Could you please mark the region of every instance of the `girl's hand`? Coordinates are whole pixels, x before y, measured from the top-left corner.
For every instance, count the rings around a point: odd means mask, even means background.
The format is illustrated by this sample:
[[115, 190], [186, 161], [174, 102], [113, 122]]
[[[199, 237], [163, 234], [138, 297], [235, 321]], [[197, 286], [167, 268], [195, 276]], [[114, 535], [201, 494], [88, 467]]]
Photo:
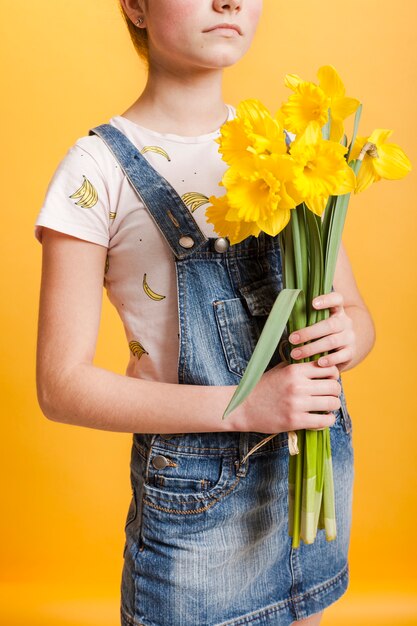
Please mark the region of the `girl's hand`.
[[311, 362], [287, 364], [281, 363], [264, 372], [255, 388], [236, 410], [236, 420], [234, 430], [251, 432], [276, 433], [307, 429], [320, 429], [332, 426], [335, 422], [335, 413], [341, 406], [340, 396], [341, 392], [341, 386], [338, 380], [339, 372], [337, 366], [327, 367], [319, 367], [316, 360]]
[[330, 308], [330, 317], [305, 328], [295, 331], [288, 337], [291, 343], [296, 345], [311, 341], [311, 343], [292, 349], [291, 357], [297, 360], [327, 352], [331, 353], [317, 360], [319, 366], [327, 366], [336, 365], [341, 372], [354, 356], [356, 348], [356, 336], [351, 318], [346, 314], [343, 306], [344, 302], [343, 296], [340, 292], [335, 291], [316, 297], [313, 301], [313, 306], [317, 309]]

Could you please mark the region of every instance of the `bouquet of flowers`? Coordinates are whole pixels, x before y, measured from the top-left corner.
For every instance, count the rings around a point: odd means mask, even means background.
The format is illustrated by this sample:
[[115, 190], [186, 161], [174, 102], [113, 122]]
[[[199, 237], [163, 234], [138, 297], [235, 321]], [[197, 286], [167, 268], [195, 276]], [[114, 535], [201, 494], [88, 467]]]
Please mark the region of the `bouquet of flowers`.
[[[329, 317], [328, 309], [317, 310], [312, 307], [314, 296], [331, 291], [342, 233], [351, 192], [360, 192], [381, 179], [400, 179], [412, 168], [410, 162], [399, 146], [388, 142], [392, 130], [375, 129], [369, 137], [357, 136], [362, 106], [358, 100], [346, 96], [343, 82], [333, 66], [323, 66], [318, 71], [318, 84], [304, 80], [293, 74], [285, 76], [285, 84], [293, 92], [274, 117], [260, 101], [253, 99], [243, 101], [238, 105], [236, 117], [223, 125], [218, 141], [220, 153], [229, 166], [219, 184], [225, 187], [226, 193], [221, 197], [211, 197], [206, 216], [220, 236], [227, 237], [232, 245], [251, 235], [258, 236], [262, 231], [272, 236], [279, 234], [283, 263], [283, 288], [275, 301], [245, 372], [224, 414], [223, 419], [246, 398], [262, 376], [287, 325], [289, 333]], [[318, 529], [324, 529], [328, 541], [336, 537], [333, 478], [329, 427], [323, 430], [305, 430], [289, 433], [289, 530], [293, 547], [299, 547], [301, 538], [305, 543], [313, 543]], [[344, 120], [355, 112], [351, 141], [344, 132]]]

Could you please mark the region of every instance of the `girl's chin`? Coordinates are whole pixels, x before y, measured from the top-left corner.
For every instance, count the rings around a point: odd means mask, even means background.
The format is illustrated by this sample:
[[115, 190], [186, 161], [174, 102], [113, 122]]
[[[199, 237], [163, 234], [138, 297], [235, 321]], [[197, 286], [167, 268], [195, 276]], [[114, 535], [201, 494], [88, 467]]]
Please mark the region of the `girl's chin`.
[[244, 55], [246, 51], [238, 50], [227, 49], [226, 50], [224, 46], [223, 49], [218, 49], [211, 54], [206, 57], [203, 62], [205, 66], [215, 69], [215, 68], [220, 69], [236, 64]]
[[[242, 50], [236, 46], [227, 45], [227, 40], [225, 39], [223, 45], [219, 45], [208, 47], [203, 51], [200, 51], [195, 54], [189, 54], [185, 56], [174, 54], [166, 56], [167, 51], [165, 49], [163, 55], [156, 54], [154, 59], [159, 67], [164, 66], [171, 68], [177, 64], [179, 69], [183, 69], [187, 66], [197, 69], [206, 70], [224, 69], [237, 63], [246, 53], [246, 49]], [[152, 52], [150, 55], [150, 64], [152, 67]]]

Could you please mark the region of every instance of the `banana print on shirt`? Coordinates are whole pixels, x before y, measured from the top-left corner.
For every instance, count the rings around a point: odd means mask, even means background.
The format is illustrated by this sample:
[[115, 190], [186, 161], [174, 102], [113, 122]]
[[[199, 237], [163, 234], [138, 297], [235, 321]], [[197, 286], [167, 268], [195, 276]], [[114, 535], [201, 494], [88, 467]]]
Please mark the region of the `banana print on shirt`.
[[203, 194], [196, 192], [189, 192], [182, 195], [181, 197], [182, 201], [190, 208], [191, 212], [193, 212], [200, 207], [209, 202], [209, 198]]
[[152, 290], [147, 283], [146, 272], [143, 277], [143, 288], [147, 296], [153, 300], [159, 301], [165, 298], [167, 296], [159, 294], [158, 294]]
[[168, 154], [164, 149], [159, 146], [144, 146], [142, 150], [141, 149], [141, 154], [145, 154], [147, 152], [153, 152], [165, 157], [168, 161], [172, 161]]
[[72, 200], [79, 199], [75, 204], [84, 208], [92, 208], [98, 201], [98, 195], [97, 191], [90, 181], [83, 175], [84, 180], [82, 184], [73, 194], [69, 196]]
[[133, 355], [137, 357], [139, 361], [143, 354], [149, 354], [140, 342], [136, 340], [133, 340], [129, 342], [129, 347]]

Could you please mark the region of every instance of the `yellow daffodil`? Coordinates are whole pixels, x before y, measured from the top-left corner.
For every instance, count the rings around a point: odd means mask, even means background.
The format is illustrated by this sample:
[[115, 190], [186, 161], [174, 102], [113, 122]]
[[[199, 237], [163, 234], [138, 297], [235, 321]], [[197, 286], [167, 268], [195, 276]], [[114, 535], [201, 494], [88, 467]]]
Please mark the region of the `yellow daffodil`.
[[289, 193], [293, 196], [299, 195], [305, 202], [310, 210], [321, 216], [324, 210], [329, 195], [338, 195], [348, 193], [355, 188], [355, 176], [352, 169], [348, 165], [344, 157], [348, 149], [338, 143], [322, 139], [321, 132], [318, 124], [310, 124], [301, 137], [297, 138], [291, 147], [291, 155], [301, 167], [301, 171], [294, 179], [293, 183], [294, 189], [289, 184]]
[[287, 224], [290, 218], [290, 210], [296, 207], [296, 200], [288, 193], [288, 186], [292, 185], [292, 181], [302, 169], [289, 155], [275, 155], [254, 157], [253, 162], [253, 168], [251, 172], [243, 171], [236, 167], [230, 167], [223, 176], [222, 184], [226, 187], [227, 193], [221, 203], [217, 202], [214, 210], [208, 209], [206, 213], [210, 218], [218, 232], [224, 232], [228, 225], [223, 222], [228, 220], [234, 224], [230, 229], [231, 235], [236, 240], [235, 225], [242, 222], [256, 225], [258, 232], [262, 230], [272, 236], [277, 235]]
[[230, 208], [226, 195], [219, 198], [212, 196], [208, 199], [212, 204], [206, 209], [206, 222], [213, 223], [218, 234], [222, 237], [228, 237], [231, 244], [235, 244], [240, 242], [251, 235], [258, 236], [261, 229], [257, 226], [256, 222], [239, 221], [230, 221], [226, 216]]
[[[343, 136], [344, 130], [343, 122], [350, 115], [355, 112], [360, 103], [357, 99], [346, 97], [346, 91], [343, 83], [335, 68], [330, 65], [320, 67], [318, 71], [319, 85], [304, 82], [297, 74], [287, 74], [285, 78], [285, 85], [295, 92], [289, 99], [287, 104], [283, 108], [289, 116], [290, 111], [289, 107], [290, 103], [295, 117], [299, 127], [299, 131], [294, 130], [288, 126], [289, 131], [297, 132], [303, 132], [309, 121], [318, 121], [322, 127], [326, 122], [329, 107], [331, 112], [330, 140], [339, 142]], [[301, 94], [306, 85], [313, 85], [319, 91], [315, 92], [311, 87], [311, 94], [305, 93]], [[319, 93], [323, 103], [326, 102], [326, 116], [319, 106]], [[294, 104], [298, 102], [302, 114], [296, 113]], [[317, 108], [314, 107], [314, 97], [317, 102]], [[288, 120], [287, 116], [285, 123], [287, 128]], [[304, 116], [304, 124], [301, 122]]]
[[366, 153], [357, 176], [357, 183], [355, 189], [355, 193], [362, 192], [373, 183], [378, 181], [382, 178], [392, 180], [404, 178], [411, 169], [411, 165], [410, 161], [401, 148], [396, 144], [387, 142], [393, 131], [385, 129], [375, 129], [369, 137], [357, 137], [352, 149], [350, 156], [350, 160], [357, 159], [364, 145], [369, 142], [375, 145], [377, 156], [372, 156]]
[[345, 96], [346, 91], [343, 83], [339, 75], [333, 66], [327, 65], [319, 68], [318, 72], [319, 84], [324, 93], [330, 98], [331, 119], [330, 136], [330, 140], [339, 142], [343, 136], [344, 132], [344, 127], [343, 123], [346, 118], [355, 112], [360, 104], [359, 100]]
[[[289, 332], [318, 322], [323, 317], [310, 304], [315, 296], [331, 291], [351, 192], [364, 190], [373, 182], [383, 178], [398, 179], [406, 175], [411, 168], [410, 161], [398, 145], [387, 142], [393, 131], [378, 129], [369, 137], [357, 137], [347, 159], [348, 148], [342, 145], [344, 120], [358, 109], [354, 125], [356, 134], [362, 108], [358, 100], [346, 97], [344, 85], [334, 67], [327, 65], [318, 70], [319, 84], [305, 81], [295, 74], [288, 74], [284, 82], [294, 92], [273, 118], [265, 107], [257, 100], [248, 100], [239, 105], [237, 118], [222, 127], [219, 151], [229, 166], [221, 181], [227, 193], [222, 198], [209, 197], [211, 204], [206, 211], [207, 222], [212, 222], [220, 236], [227, 237], [233, 245], [252, 235], [258, 237], [261, 231], [272, 237], [279, 233], [285, 258], [283, 269], [283, 287], [270, 314], [270, 323], [266, 325], [240, 384], [222, 418], [241, 403], [251, 391], [270, 361], [271, 347], [275, 350], [286, 324]], [[328, 428], [316, 433], [307, 430], [293, 431], [291, 439], [299, 440], [299, 446], [290, 446], [289, 471], [289, 530], [293, 548], [314, 542], [319, 528], [324, 529], [327, 541], [334, 540], [336, 536], [336, 516], [330, 432]], [[320, 217], [324, 215], [324, 221], [313, 218], [310, 211]], [[301, 307], [300, 293], [305, 296]], [[290, 139], [286, 146], [285, 135]]]
[[236, 111], [236, 118], [224, 124], [221, 129], [221, 135], [216, 141], [220, 146], [219, 150], [222, 154], [224, 160], [231, 166], [237, 166], [242, 170], [252, 170], [252, 159], [254, 155], [286, 154], [287, 150], [284, 131], [278, 120], [272, 117], [267, 108], [259, 101], [255, 99], [240, 102]]
[[328, 111], [330, 104], [330, 100], [320, 87], [311, 82], [299, 81], [294, 90], [294, 94], [289, 97], [287, 102], [280, 108], [283, 115], [285, 128], [290, 131], [296, 134], [302, 134], [311, 122], [315, 122], [321, 127], [328, 121]]
[[223, 182], [226, 187], [230, 208], [227, 217], [232, 220], [256, 221], [258, 227], [269, 235], [274, 236], [284, 228], [290, 219], [290, 209], [295, 208], [297, 202], [288, 192], [288, 187], [300, 168], [289, 155], [272, 155], [268, 157], [258, 157], [254, 159], [254, 170], [250, 176], [243, 175], [232, 168], [224, 175]]

